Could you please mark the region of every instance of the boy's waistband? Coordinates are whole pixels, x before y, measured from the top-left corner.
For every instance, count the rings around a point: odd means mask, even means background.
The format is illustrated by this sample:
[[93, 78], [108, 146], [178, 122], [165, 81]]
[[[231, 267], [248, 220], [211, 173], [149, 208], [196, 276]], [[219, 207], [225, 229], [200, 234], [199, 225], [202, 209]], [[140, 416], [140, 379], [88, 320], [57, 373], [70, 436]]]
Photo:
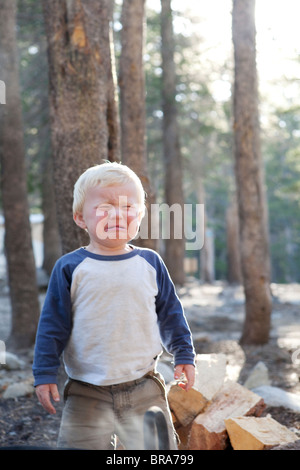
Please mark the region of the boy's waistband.
[[76, 382], [85, 386], [87, 386], [96, 390], [99, 390], [104, 388], [113, 392], [122, 391], [128, 390], [128, 389], [141, 383], [146, 379], [153, 379], [163, 390], [165, 393], [165, 386], [163, 377], [157, 372], [151, 370], [141, 377], [141, 378], [130, 381], [117, 384], [107, 385], [96, 385], [86, 382], [78, 380], [72, 378], [68, 378], [68, 380], [66, 384], [65, 389], [69, 388], [72, 382]]

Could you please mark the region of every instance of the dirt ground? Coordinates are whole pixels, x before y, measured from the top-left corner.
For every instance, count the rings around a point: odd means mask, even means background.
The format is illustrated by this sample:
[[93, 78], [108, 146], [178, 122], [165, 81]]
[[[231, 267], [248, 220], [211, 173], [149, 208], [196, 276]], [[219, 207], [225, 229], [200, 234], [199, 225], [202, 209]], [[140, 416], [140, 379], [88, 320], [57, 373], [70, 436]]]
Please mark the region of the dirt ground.
[[[202, 285], [196, 280], [191, 278], [178, 292], [184, 306], [187, 318], [191, 328], [197, 353], [216, 353], [221, 352], [227, 355], [229, 376], [243, 384], [254, 366], [260, 361], [264, 362], [268, 369], [271, 384], [289, 392], [300, 394], [299, 369], [300, 353], [300, 285], [272, 285], [273, 301], [272, 327], [270, 340], [267, 345], [257, 347], [251, 346], [241, 347], [239, 343], [244, 317], [244, 301], [242, 288], [238, 286], [234, 287], [221, 283], [210, 285]], [[62, 403], [58, 404], [56, 415], [49, 416], [38, 403], [34, 394], [16, 399], [4, 399], [2, 395], [9, 384], [31, 379], [32, 351], [22, 351], [19, 355], [26, 365], [23, 370], [8, 371], [0, 367], [0, 448], [4, 446], [44, 446], [55, 447], [62, 409]], [[271, 414], [274, 419], [296, 432], [300, 436], [300, 414], [282, 407], [268, 407], [264, 414]], [[10, 325], [10, 306], [7, 288], [0, 281], [0, 340], [5, 341], [9, 335]], [[60, 390], [62, 391], [65, 375], [61, 371]], [[294, 360], [299, 348], [299, 362]], [[45, 295], [41, 292], [41, 304]]]

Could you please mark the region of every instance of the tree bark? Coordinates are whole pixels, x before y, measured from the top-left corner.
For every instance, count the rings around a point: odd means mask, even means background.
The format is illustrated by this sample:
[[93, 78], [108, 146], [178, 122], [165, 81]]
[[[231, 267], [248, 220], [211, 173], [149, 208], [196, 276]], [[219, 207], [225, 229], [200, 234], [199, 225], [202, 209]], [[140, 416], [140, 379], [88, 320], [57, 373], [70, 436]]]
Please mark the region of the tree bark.
[[54, 171], [59, 228], [62, 242], [62, 251], [66, 253], [88, 242], [85, 232], [78, 228], [73, 221], [72, 214], [73, 190], [74, 184], [82, 172], [89, 167], [108, 159], [119, 160], [119, 143], [117, 115], [113, 81], [108, 0], [45, 0], [43, 4], [48, 46], [50, 101]]
[[226, 215], [227, 246], [227, 279], [230, 284], [242, 284], [242, 277], [240, 255], [240, 247], [239, 226], [239, 222], [238, 211], [236, 199], [235, 197], [231, 202], [227, 210]]
[[[172, 16], [171, 0], [161, 0], [161, 25], [162, 47], [162, 59], [163, 81], [162, 87], [163, 115], [163, 140], [165, 171], [165, 194], [166, 202], [170, 207], [174, 204], [180, 205], [182, 209], [182, 219], [176, 218], [171, 218], [171, 235], [170, 240], [166, 240], [166, 246], [165, 259], [172, 278], [175, 284], [183, 285], [185, 279], [184, 270], [185, 242], [184, 237], [178, 238], [174, 237], [175, 232], [180, 232], [179, 224], [181, 224], [183, 234], [184, 218], [184, 197], [182, 185], [182, 161], [179, 138], [179, 130], [177, 118], [177, 111], [175, 98], [176, 92], [176, 76], [174, 58], [174, 40]], [[174, 222], [178, 224], [177, 230]]]
[[53, 161], [51, 157], [47, 155], [44, 159], [42, 167], [41, 189], [42, 195], [42, 208], [44, 217], [43, 228], [43, 268], [49, 277], [55, 264], [55, 263], [62, 254], [61, 245], [61, 240], [59, 234], [56, 212], [55, 194], [53, 178]]
[[121, 161], [121, 141], [120, 143], [121, 135], [119, 109], [119, 101], [117, 87], [117, 76], [115, 58], [113, 27], [113, 17], [115, 5], [115, 0], [107, 0], [107, 10], [109, 26], [109, 36], [110, 58], [109, 71], [108, 90], [107, 119], [109, 139], [108, 144], [108, 161]]
[[254, 14], [255, 8], [255, 0], [233, 0], [233, 35], [235, 66], [234, 97], [234, 127], [235, 149], [235, 168], [237, 187], [240, 225], [241, 251], [241, 258], [246, 304], [246, 316], [241, 341], [242, 343], [261, 344], [268, 342], [269, 337], [271, 310], [269, 246], [267, 224], [267, 207], [265, 195], [263, 169], [260, 142], [260, 133], [258, 103], [258, 89], [256, 63], [255, 24]]
[[[197, 196], [198, 203], [204, 205], [204, 218], [203, 222], [204, 242], [203, 246], [200, 252], [200, 277], [201, 281], [205, 283], [212, 284], [215, 282], [215, 260], [214, 239], [214, 235], [213, 230], [208, 228], [207, 223], [206, 198], [205, 189], [202, 176], [198, 176], [197, 181]], [[203, 162], [201, 157], [200, 169], [204, 167]]]
[[[144, 42], [145, 10], [145, 0], [123, 0], [121, 23], [122, 23], [121, 42], [122, 49], [120, 58], [119, 71], [120, 102], [121, 116], [121, 135], [122, 161], [130, 167], [140, 178], [147, 196], [146, 201], [147, 211], [143, 223], [147, 224], [148, 239], [139, 238], [137, 242], [140, 246], [155, 249], [157, 244], [155, 240], [150, 238], [151, 232], [151, 206], [155, 201], [155, 196], [150, 181], [147, 163], [146, 124], [146, 108], [145, 79], [143, 58]], [[141, 227], [141, 233], [145, 232]]]
[[19, 84], [19, 74], [16, 35], [16, 0], [2, 0], [0, 4], [0, 61], [1, 77], [6, 85], [6, 104], [0, 107], [1, 134], [0, 149], [2, 198], [5, 223], [5, 245], [12, 312], [12, 327], [7, 346], [13, 349], [20, 349], [32, 346], [34, 342], [39, 313], [38, 289], [36, 279], [36, 270], [33, 252], [29, 216], [29, 209], [27, 197], [27, 184], [21, 103]]

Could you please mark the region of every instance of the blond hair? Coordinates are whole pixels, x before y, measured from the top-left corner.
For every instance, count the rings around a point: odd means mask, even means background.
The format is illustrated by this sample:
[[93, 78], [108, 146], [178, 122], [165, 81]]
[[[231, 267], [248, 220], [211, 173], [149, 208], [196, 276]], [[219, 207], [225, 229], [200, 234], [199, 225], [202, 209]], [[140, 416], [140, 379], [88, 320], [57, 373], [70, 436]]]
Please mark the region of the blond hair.
[[89, 168], [78, 178], [78, 179], [74, 186], [73, 201], [73, 214], [82, 212], [84, 202], [87, 189], [97, 186], [104, 187], [126, 184], [126, 183], [133, 182], [136, 186], [138, 193], [138, 202], [140, 206], [140, 210], [144, 216], [145, 208], [145, 193], [140, 179], [133, 170], [131, 170], [128, 166], [115, 162], [106, 162]]

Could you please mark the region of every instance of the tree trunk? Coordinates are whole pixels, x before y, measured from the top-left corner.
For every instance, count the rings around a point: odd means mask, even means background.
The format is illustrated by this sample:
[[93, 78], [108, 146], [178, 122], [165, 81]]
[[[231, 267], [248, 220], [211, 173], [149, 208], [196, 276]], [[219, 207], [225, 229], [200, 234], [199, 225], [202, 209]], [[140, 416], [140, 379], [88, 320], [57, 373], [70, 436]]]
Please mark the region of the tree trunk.
[[108, 144], [108, 161], [121, 161], [121, 145], [120, 141], [121, 135], [119, 109], [119, 101], [117, 87], [117, 76], [115, 58], [113, 27], [113, 17], [115, 5], [115, 0], [107, 0], [107, 10], [109, 26], [109, 36], [110, 58], [110, 64], [108, 64], [109, 69], [108, 92], [107, 99], [108, 97], [107, 110], [107, 119], [109, 139]]
[[147, 212], [142, 222], [141, 233], [144, 233], [143, 225], [145, 224], [145, 234], [148, 233], [148, 238], [140, 238], [137, 242], [139, 246], [156, 249], [156, 240], [150, 238], [151, 232], [151, 206], [155, 201], [155, 196], [151, 187], [148, 171], [147, 162], [146, 135], [145, 77], [143, 59], [144, 34], [145, 16], [145, 0], [123, 0], [121, 23], [122, 23], [121, 42], [122, 49], [120, 58], [119, 73], [120, 100], [121, 118], [121, 133], [122, 161], [130, 167], [140, 178], [147, 196], [146, 200]]
[[[207, 225], [206, 197], [205, 193], [205, 189], [202, 176], [198, 176], [197, 181], [197, 189], [198, 203], [204, 205], [204, 218], [203, 222], [204, 242], [203, 246], [200, 252], [200, 278], [202, 282], [212, 284], [215, 280], [215, 276], [214, 235], [213, 230], [209, 229]], [[200, 168], [204, 168], [203, 162], [201, 157]]]
[[241, 245], [241, 258], [246, 304], [246, 315], [241, 342], [252, 344], [263, 344], [268, 342], [270, 327], [271, 308], [269, 245], [268, 241], [266, 201], [264, 187], [263, 169], [260, 145], [260, 136], [258, 102], [258, 89], [256, 64], [255, 23], [254, 17], [255, 5], [255, 0], [233, 0], [233, 35], [235, 66], [234, 99], [235, 166], [239, 209]]
[[48, 46], [50, 97], [50, 105], [55, 186], [59, 228], [61, 236], [63, 253], [69, 252], [88, 241], [85, 232], [77, 227], [72, 218], [73, 186], [77, 179], [84, 170], [107, 159], [119, 161], [118, 126], [116, 120], [116, 107], [113, 81], [108, 4], [108, 0], [45, 0], [43, 4]]
[[55, 263], [62, 253], [61, 248], [61, 240], [59, 235], [56, 211], [55, 195], [53, 177], [53, 161], [51, 157], [47, 155], [44, 159], [42, 167], [41, 191], [42, 193], [42, 208], [44, 217], [43, 228], [43, 268], [49, 277], [55, 264]]
[[[171, 235], [170, 240], [166, 240], [166, 248], [165, 259], [172, 278], [175, 284], [183, 285], [185, 279], [184, 272], [185, 241], [183, 236], [177, 239], [174, 235], [182, 230], [182, 234], [184, 223], [183, 217], [184, 201], [184, 197], [182, 185], [182, 162], [179, 138], [179, 131], [177, 119], [177, 111], [175, 98], [176, 92], [176, 76], [174, 58], [174, 41], [172, 17], [171, 0], [161, 0], [161, 25], [162, 47], [162, 58], [163, 80], [162, 90], [163, 106], [163, 139], [165, 170], [165, 194], [166, 202], [171, 208], [174, 203], [182, 207], [182, 218], [176, 217], [176, 221], [171, 218], [170, 231]], [[176, 222], [177, 226], [176, 228], [174, 222]]]
[[226, 215], [227, 246], [227, 279], [230, 284], [242, 284], [242, 277], [240, 255], [240, 246], [239, 227], [239, 223], [237, 203], [234, 198], [227, 210]]
[[19, 85], [19, 75], [16, 36], [16, 0], [2, 0], [0, 4], [0, 62], [1, 76], [6, 84], [6, 104], [1, 106], [1, 133], [0, 148], [2, 198], [5, 221], [5, 245], [12, 312], [12, 331], [7, 345], [13, 349], [20, 349], [32, 346], [34, 342], [39, 313], [38, 289], [36, 279], [36, 269], [32, 246], [31, 233], [27, 195], [27, 179], [26, 174], [21, 103]]

